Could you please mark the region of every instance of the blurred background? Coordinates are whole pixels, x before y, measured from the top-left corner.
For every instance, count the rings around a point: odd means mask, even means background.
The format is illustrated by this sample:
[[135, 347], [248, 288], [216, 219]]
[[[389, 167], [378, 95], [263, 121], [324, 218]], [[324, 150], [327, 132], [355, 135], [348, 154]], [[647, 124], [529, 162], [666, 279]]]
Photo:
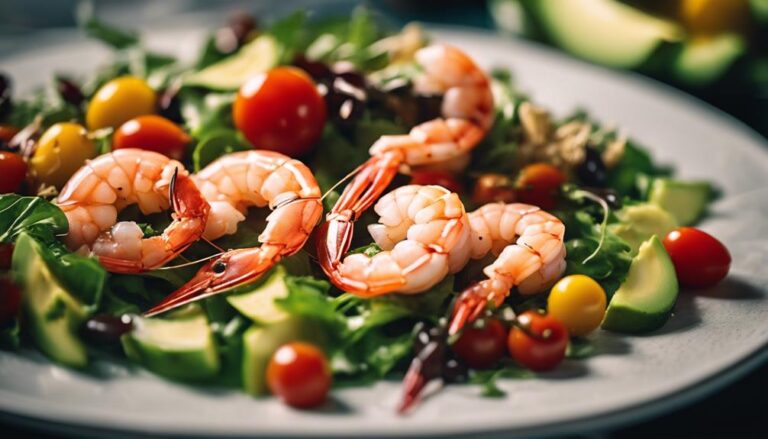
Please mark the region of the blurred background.
[[[768, 0], [373, 0], [361, 2], [333, 0], [311, 1], [312, 6], [322, 5], [323, 14], [347, 14], [351, 3], [365, 3], [382, 12], [396, 24], [414, 21], [469, 26], [495, 30], [513, 37], [530, 39], [553, 46], [573, 56], [611, 68], [632, 70], [670, 84], [702, 99], [740, 119], [764, 135], [768, 135]], [[228, 10], [241, 9], [269, 16], [278, 16], [310, 2], [296, 0], [216, 1], [193, 0], [147, 1], [98, 0], [90, 2], [98, 15], [125, 27], [153, 28], [168, 19], [213, 23], [217, 17], [224, 23]], [[76, 9], [84, 3], [78, 0], [3, 0], [0, 4], [0, 52], [12, 49], [16, 40], [42, 30], [77, 26]]]
[[[629, 70], [664, 82], [706, 101], [741, 120], [764, 136], [768, 136], [768, 0], [388, 0], [354, 1], [324, 0], [312, 2], [313, 7], [329, 15], [349, 14], [352, 3], [364, 3], [379, 11], [396, 25], [414, 21], [436, 24], [467, 26], [548, 45], [570, 56], [613, 69]], [[19, 50], [20, 43], [44, 34], [68, 32], [77, 27], [78, 12], [89, 9], [105, 20], [126, 28], [150, 30], [173, 20], [196, 23], [208, 29], [224, 24], [234, 9], [251, 12], [259, 20], [282, 15], [310, 2], [299, 0], [261, 1], [201, 0], [150, 1], [105, 0], [90, 2], [72, 0], [1, 0], [0, 5], [0, 69], [4, 53]], [[730, 387], [694, 405], [656, 419], [594, 435], [609, 438], [682, 437], [767, 437], [761, 417], [768, 402], [768, 368], [763, 367]], [[9, 437], [29, 433], [14, 427], [0, 425], [0, 430]], [[680, 127], [691, 131], [697, 127]]]

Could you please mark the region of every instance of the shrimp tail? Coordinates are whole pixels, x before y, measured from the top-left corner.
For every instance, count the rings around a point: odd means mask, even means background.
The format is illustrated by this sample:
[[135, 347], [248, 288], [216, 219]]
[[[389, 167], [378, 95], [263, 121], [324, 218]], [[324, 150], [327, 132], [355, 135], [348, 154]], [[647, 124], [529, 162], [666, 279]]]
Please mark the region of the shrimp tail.
[[145, 313], [148, 317], [163, 313], [187, 304], [222, 293], [238, 286], [249, 283], [261, 277], [279, 262], [281, 258], [280, 248], [267, 245], [256, 248], [240, 249], [227, 252], [207, 262], [190, 281], [169, 295]]
[[403, 390], [402, 397], [397, 409], [398, 414], [404, 414], [412, 408], [420, 399], [427, 384], [442, 377], [445, 352], [444, 340], [432, 340], [414, 357], [403, 380]]

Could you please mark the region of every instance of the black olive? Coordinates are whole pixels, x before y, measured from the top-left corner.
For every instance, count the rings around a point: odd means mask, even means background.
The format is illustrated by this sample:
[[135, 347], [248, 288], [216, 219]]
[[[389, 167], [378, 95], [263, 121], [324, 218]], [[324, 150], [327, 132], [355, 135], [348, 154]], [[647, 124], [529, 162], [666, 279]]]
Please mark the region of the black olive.
[[606, 182], [607, 178], [606, 168], [601, 156], [600, 152], [593, 148], [587, 147], [585, 151], [585, 156], [584, 160], [577, 169], [577, 174], [580, 180], [584, 183], [591, 186], [604, 186]]
[[79, 107], [85, 99], [85, 97], [79, 86], [69, 79], [61, 77], [56, 77], [56, 85], [58, 93], [64, 101], [72, 105]]
[[242, 11], [236, 11], [228, 18], [228, 28], [231, 29], [233, 34], [237, 41], [238, 45], [242, 45], [245, 41], [250, 33], [257, 28], [257, 23], [255, 18], [249, 13]]
[[10, 79], [6, 73], [0, 72], [0, 120], [3, 120], [10, 112], [12, 105], [11, 99], [12, 89], [12, 83]]
[[441, 342], [445, 336], [443, 331], [438, 327], [434, 326], [428, 327], [426, 325], [420, 324], [416, 331], [413, 348], [415, 354], [418, 354], [428, 343], [436, 341]]
[[181, 83], [172, 83], [171, 85], [160, 93], [157, 104], [159, 113], [162, 116], [177, 123], [184, 123], [181, 111], [181, 106], [178, 94]]
[[333, 78], [333, 72], [327, 65], [321, 62], [310, 60], [303, 55], [299, 54], [293, 59], [292, 64], [308, 73], [315, 81], [325, 80], [329, 80]]
[[117, 316], [106, 314], [101, 314], [93, 317], [86, 321], [81, 331], [82, 335], [86, 340], [97, 343], [106, 344], [114, 343], [118, 342], [121, 336], [131, 331], [133, 327], [132, 321], [130, 317], [126, 315], [122, 316]]
[[460, 360], [456, 358], [448, 358], [443, 367], [442, 378], [448, 383], [462, 383], [468, 381], [468, 367]]

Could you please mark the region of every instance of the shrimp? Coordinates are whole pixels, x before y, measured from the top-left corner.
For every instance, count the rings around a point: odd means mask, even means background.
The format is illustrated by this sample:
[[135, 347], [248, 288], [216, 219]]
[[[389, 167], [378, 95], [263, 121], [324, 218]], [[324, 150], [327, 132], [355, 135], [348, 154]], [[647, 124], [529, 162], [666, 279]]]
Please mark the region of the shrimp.
[[535, 206], [517, 203], [510, 204], [495, 203], [485, 205], [469, 214], [471, 229], [471, 258], [481, 259], [490, 252], [497, 257], [494, 262], [484, 268], [485, 279], [463, 291], [457, 300], [449, 329], [450, 336], [457, 333], [465, 324], [477, 318], [489, 302], [498, 307], [502, 304], [512, 287], [517, 286], [519, 292], [524, 295], [533, 294], [544, 290], [562, 276], [566, 265], [564, 240], [565, 226], [559, 219]]
[[[71, 177], [55, 202], [69, 220], [69, 231], [64, 240], [70, 249], [93, 252], [107, 270], [119, 273], [136, 273], [157, 268], [174, 258], [200, 237], [205, 227], [209, 211], [209, 205], [198, 190], [181, 163], [158, 153], [136, 149], [122, 149], [98, 157], [89, 161]], [[135, 222], [117, 221], [117, 214], [130, 204], [136, 204], [144, 215], [173, 208], [173, 220], [161, 235], [145, 238], [141, 229]]]
[[407, 185], [398, 188], [382, 197], [373, 208], [380, 217], [379, 222], [368, 226], [369, 233], [383, 250], [371, 257], [361, 253], [351, 254], [331, 268], [329, 276], [332, 282], [343, 290], [362, 297], [371, 297], [394, 292], [413, 294], [425, 291], [439, 282], [450, 272], [455, 272], [461, 269], [469, 259], [470, 239], [469, 219], [462, 204], [457, 195], [440, 186]]
[[259, 235], [260, 247], [230, 250], [212, 259], [203, 266], [191, 280], [147, 312], [147, 316], [158, 314], [188, 303], [223, 292], [234, 287], [256, 280], [282, 259], [299, 251], [322, 216], [321, 191], [312, 173], [302, 162], [272, 151], [254, 150], [229, 154], [211, 163], [193, 177], [205, 198], [210, 202], [211, 209], [203, 236], [211, 240], [236, 231], [238, 222], [244, 220], [247, 207], [269, 207], [273, 211], [267, 218], [266, 229]]
[[488, 77], [468, 56], [458, 49], [447, 45], [433, 45], [418, 50], [415, 55], [416, 62], [423, 68], [423, 74], [414, 77], [414, 90], [424, 94], [444, 94], [440, 117], [416, 126], [407, 135], [385, 135], [378, 139], [369, 150], [372, 157], [360, 167], [329, 214], [326, 222], [320, 229], [318, 246], [322, 249], [320, 262], [326, 274], [332, 279], [339, 277], [334, 272], [339, 266], [341, 259], [348, 249], [352, 239], [353, 222], [378, 199], [401, 167], [467, 164], [466, 155], [482, 140], [493, 121], [493, 98]]

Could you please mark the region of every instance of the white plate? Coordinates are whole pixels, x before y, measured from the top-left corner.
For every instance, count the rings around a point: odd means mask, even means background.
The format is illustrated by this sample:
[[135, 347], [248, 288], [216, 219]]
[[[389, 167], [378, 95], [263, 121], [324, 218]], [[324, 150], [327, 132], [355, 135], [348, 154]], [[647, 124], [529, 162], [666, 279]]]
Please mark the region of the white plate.
[[[649, 147], [657, 161], [674, 164], [682, 177], [713, 179], [725, 193], [702, 228], [717, 235], [733, 253], [732, 275], [717, 288], [694, 295], [683, 292], [672, 320], [654, 336], [624, 337], [601, 332], [594, 337], [601, 354], [584, 361], [567, 361], [559, 370], [536, 379], [503, 382], [509, 396], [502, 399], [481, 399], [475, 386], [451, 387], [431, 398], [410, 417], [395, 417], [393, 407], [399, 392], [399, 383], [381, 382], [372, 387], [335, 391], [333, 404], [326, 411], [298, 412], [269, 399], [254, 399], [235, 391], [178, 385], [121, 363], [99, 362], [97, 375], [87, 375], [55, 366], [36, 353], [0, 353], [0, 411], [50, 423], [84, 426], [99, 430], [205, 435], [397, 435], [499, 433], [536, 434], [594, 429], [651, 415], [696, 398], [735, 378], [768, 357], [768, 299], [765, 294], [768, 281], [768, 151], [764, 140], [736, 121], [687, 96], [635, 75], [613, 72], [574, 61], [541, 47], [477, 32], [444, 29], [434, 31], [435, 40], [457, 44], [486, 66], [511, 66], [522, 89], [561, 114], [582, 105], [599, 121], [615, 122], [642, 145]], [[108, 54], [95, 43], [60, 36], [55, 42], [47, 38], [45, 47], [4, 57], [3, 65], [24, 88], [44, 80], [55, 70], [83, 71]], [[181, 51], [187, 55], [195, 52], [201, 31], [166, 31], [150, 34], [150, 45]]]

